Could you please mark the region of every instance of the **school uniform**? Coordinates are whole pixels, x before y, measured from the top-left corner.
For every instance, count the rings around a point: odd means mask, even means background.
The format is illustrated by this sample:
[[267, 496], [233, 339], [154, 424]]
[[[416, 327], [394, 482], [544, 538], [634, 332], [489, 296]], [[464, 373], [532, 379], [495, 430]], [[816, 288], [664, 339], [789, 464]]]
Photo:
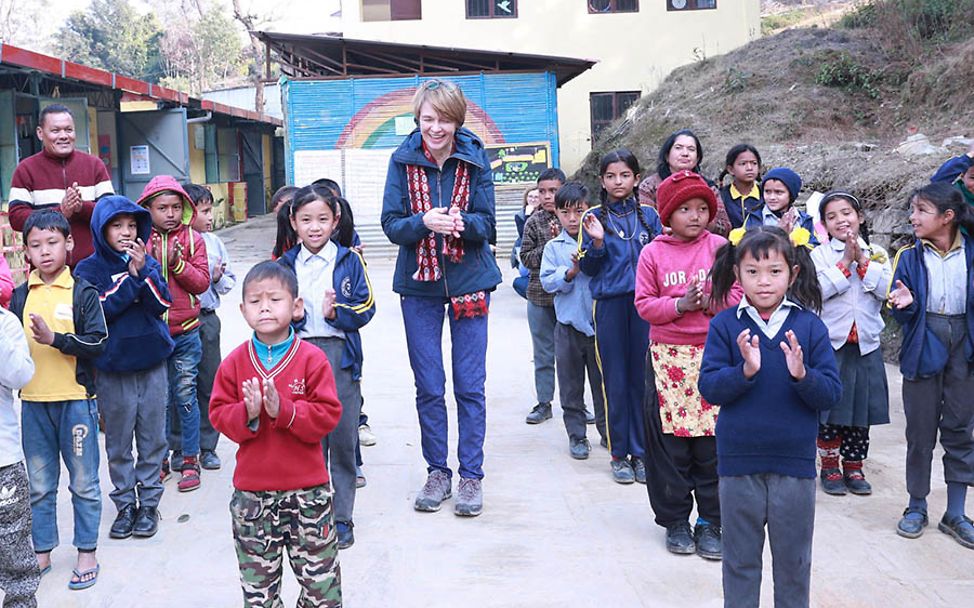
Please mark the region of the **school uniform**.
[[751, 191], [744, 193], [740, 193], [733, 182], [719, 190], [720, 198], [725, 209], [732, 228], [742, 227], [744, 220], [750, 215], [759, 213], [764, 204], [759, 183], [753, 183]]
[[[779, 226], [782, 217], [769, 209], [766, 205], [762, 205], [758, 210], [751, 214], [747, 215], [744, 219], [743, 227], [748, 230], [762, 225], [767, 226]], [[810, 235], [809, 244], [814, 247], [818, 246], [819, 242], [815, 233], [814, 220], [809, 214], [804, 211], [799, 209], [797, 212], [797, 220], [793, 228], [800, 227], [808, 230]]]
[[[817, 316], [786, 298], [766, 321], [744, 297], [738, 307], [727, 309], [715, 316], [709, 328], [698, 385], [705, 400], [722, 405], [716, 428], [723, 549], [723, 586], [725, 607], [754, 607], [760, 603], [763, 546], [767, 527], [774, 564], [774, 603], [776, 607], [809, 606], [812, 543], [815, 505], [816, 445], [819, 413], [832, 407], [841, 397], [841, 385], [827, 329]], [[761, 369], [748, 380], [743, 373], [744, 360], [736, 339], [745, 328], [760, 339]], [[798, 382], [791, 377], [780, 345], [788, 330], [793, 331], [804, 353], [806, 376]]]
[[886, 325], [881, 315], [892, 278], [892, 270], [886, 251], [859, 238], [859, 247], [868, 253], [869, 262], [862, 266], [855, 262], [848, 268], [843, 262], [846, 243], [834, 237], [813, 250], [811, 256], [822, 292], [823, 306], [820, 317], [829, 329], [830, 341], [835, 352], [843, 388], [842, 400], [822, 416], [819, 440], [820, 453], [823, 459], [823, 468], [837, 468], [839, 455], [853, 468], [859, 468], [868, 455], [870, 426], [889, 423], [888, 387], [880, 343], [880, 335]]
[[634, 303], [636, 269], [640, 250], [663, 230], [659, 217], [654, 208], [637, 204], [634, 198], [592, 207], [585, 215], [594, 214], [603, 224], [606, 232], [602, 247], [596, 248], [584, 230], [580, 231], [580, 270], [592, 278], [590, 283], [594, 304], [596, 343], [605, 394], [608, 444], [612, 458], [623, 459], [629, 456], [641, 458], [645, 455], [645, 439], [643, 401], [645, 392], [645, 369], [644, 360], [648, 346], [649, 326], [637, 313]]
[[904, 378], [902, 389], [907, 438], [906, 483], [910, 496], [918, 499], [926, 497], [930, 492], [932, 458], [938, 432], [944, 452], [943, 460], [945, 481], [974, 485], [974, 386], [971, 365], [974, 357], [974, 239], [959, 232], [949, 251], [941, 252], [931, 242], [920, 239], [900, 250], [894, 262], [893, 284], [899, 280], [911, 290], [914, 300], [908, 307], [892, 310], [893, 317], [903, 328], [903, 342], [900, 355], [900, 369]]
[[559, 226], [559, 220], [554, 213], [539, 207], [526, 221], [520, 253], [520, 261], [529, 271], [529, 281], [526, 294], [528, 323], [532, 339], [536, 397], [539, 404], [550, 403], [554, 397], [556, 364], [554, 336], [557, 320], [554, 305], [554, 296], [543, 288], [540, 278], [543, 251], [547, 242], [552, 239], [552, 226]]
[[[342, 411], [338, 425], [322, 442], [322, 448], [328, 460], [335, 493], [334, 508], [336, 522], [352, 523], [356, 490], [356, 458], [355, 453], [362, 402], [361, 375], [363, 356], [361, 337], [358, 330], [370, 320], [375, 312], [375, 304], [364, 261], [358, 252], [329, 241], [319, 252], [313, 253], [300, 244], [285, 253], [278, 262], [296, 273], [298, 280], [299, 294], [305, 302], [305, 317], [296, 327], [299, 337], [323, 350], [331, 363]], [[334, 289], [336, 298], [334, 319], [326, 319], [322, 313], [323, 300], [326, 289]]]
[[586, 418], [584, 402], [585, 376], [587, 372], [594, 403], [597, 430], [602, 437], [606, 437], [606, 424], [602, 378], [597, 362], [592, 311], [591, 279], [581, 271], [569, 281], [566, 274], [573, 266], [572, 256], [577, 252], [577, 241], [564, 230], [544, 246], [539, 278], [544, 289], [553, 296], [557, 322], [554, 329], [554, 346], [560, 399], [566, 431], [571, 439], [584, 439], [586, 435]]

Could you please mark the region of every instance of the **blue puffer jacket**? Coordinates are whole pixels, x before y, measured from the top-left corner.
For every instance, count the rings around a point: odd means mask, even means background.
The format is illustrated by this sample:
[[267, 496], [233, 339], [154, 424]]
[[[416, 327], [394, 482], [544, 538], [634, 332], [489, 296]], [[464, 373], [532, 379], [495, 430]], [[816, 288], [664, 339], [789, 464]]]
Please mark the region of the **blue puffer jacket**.
[[95, 253], [78, 263], [74, 274], [91, 283], [99, 292], [108, 328], [107, 348], [94, 362], [99, 370], [119, 373], [145, 370], [153, 367], [168, 358], [175, 347], [163, 315], [169, 310], [171, 300], [170, 292], [159, 264], [150, 254], [146, 256], [145, 265], [135, 278], [128, 271], [128, 261], [123, 254], [112, 249], [105, 240], [104, 229], [112, 219], [121, 214], [134, 215], [137, 225], [137, 235], [145, 243], [149, 242], [152, 225], [149, 212], [123, 196], [111, 195], [99, 200], [92, 213], [91, 226]]
[[[368, 277], [364, 260], [358, 252], [335, 243], [337, 251], [333, 275], [333, 282], [336, 298], [336, 319], [326, 319], [327, 323], [345, 332], [345, 344], [341, 368], [350, 368], [354, 381], [360, 380], [364, 356], [359, 329], [369, 322], [374, 315], [376, 309], [371, 284]], [[294, 272], [296, 257], [301, 248], [300, 244], [286, 252], [277, 262]], [[300, 331], [306, 323], [304, 318], [293, 325], [296, 331]], [[309, 314], [306, 307], [305, 314]]]
[[[900, 371], [907, 380], [930, 377], [944, 370], [949, 357], [948, 349], [926, 325], [926, 308], [928, 285], [927, 269], [923, 259], [923, 244], [918, 238], [914, 243], [901, 248], [894, 259], [893, 286], [899, 279], [912, 293], [915, 301], [909, 306], [902, 309], [892, 308], [892, 316], [902, 326], [904, 334], [900, 354]], [[967, 334], [964, 346], [967, 362], [974, 362], [974, 240], [966, 234], [963, 238], [967, 268], [967, 284], [966, 312]]]
[[[494, 191], [490, 168], [483, 144], [470, 130], [459, 128], [455, 136], [455, 150], [445, 164], [442, 171], [425, 157], [422, 147], [422, 138], [418, 129], [414, 130], [392, 155], [387, 174], [381, 218], [382, 227], [389, 240], [400, 246], [393, 281], [393, 291], [408, 296], [447, 297], [494, 289], [501, 280], [501, 274], [489, 245], [496, 240], [495, 207]], [[435, 207], [449, 208], [454, 185], [456, 166], [459, 161], [468, 162], [470, 169], [470, 199], [467, 211], [461, 213], [465, 227], [463, 234], [464, 257], [459, 264], [452, 263], [442, 255], [442, 236], [436, 235], [437, 246], [444, 275], [441, 280], [434, 282], [420, 282], [411, 278], [417, 269], [416, 245], [431, 232], [423, 223], [422, 214], [412, 212], [407, 183], [406, 165], [423, 166], [428, 178], [431, 198]]]
[[[662, 232], [662, 226], [656, 210], [646, 205], [638, 205], [635, 198], [592, 207], [585, 214], [595, 214], [605, 225], [605, 237], [601, 248], [595, 248], [590, 238], [584, 230], [579, 231], [580, 270], [591, 277], [590, 287], [595, 300], [629, 294], [635, 292], [635, 279], [639, 256], [643, 247]], [[643, 224], [635, 214], [637, 208], [650, 232], [646, 231]], [[620, 230], [627, 235], [626, 239], [619, 236]]]

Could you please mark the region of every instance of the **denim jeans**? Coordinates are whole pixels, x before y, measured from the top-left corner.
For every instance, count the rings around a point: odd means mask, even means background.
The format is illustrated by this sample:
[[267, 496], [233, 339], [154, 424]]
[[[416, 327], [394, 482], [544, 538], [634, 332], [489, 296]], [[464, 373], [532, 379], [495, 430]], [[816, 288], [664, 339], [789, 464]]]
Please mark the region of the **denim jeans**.
[[427, 462], [429, 471], [440, 470], [452, 475], [447, 463], [448, 451], [448, 422], [445, 398], [445, 374], [442, 357], [442, 334], [444, 315], [449, 315], [454, 395], [458, 410], [458, 447], [459, 473], [462, 478], [483, 478], [483, 446], [486, 428], [486, 402], [485, 393], [488, 316], [455, 320], [447, 298], [433, 297], [401, 296], [401, 304], [410, 363], [415, 378], [416, 402], [421, 430], [423, 456]]
[[96, 548], [102, 508], [99, 480], [98, 411], [97, 402], [93, 399], [53, 402], [22, 402], [22, 440], [29, 480], [32, 517], [32, 539], [35, 552], [47, 553], [59, 545], [56, 502], [60, 472], [59, 455], [68, 470], [74, 515], [74, 546], [81, 550], [92, 550]]
[[169, 388], [166, 420], [167, 424], [166, 433], [168, 438], [172, 427], [172, 417], [179, 415], [180, 427], [181, 445], [170, 445], [170, 449], [180, 449], [184, 456], [197, 456], [200, 450], [200, 416], [197, 395], [197, 384], [198, 370], [202, 355], [202, 347], [198, 329], [173, 337], [175, 347], [168, 360], [168, 374]]

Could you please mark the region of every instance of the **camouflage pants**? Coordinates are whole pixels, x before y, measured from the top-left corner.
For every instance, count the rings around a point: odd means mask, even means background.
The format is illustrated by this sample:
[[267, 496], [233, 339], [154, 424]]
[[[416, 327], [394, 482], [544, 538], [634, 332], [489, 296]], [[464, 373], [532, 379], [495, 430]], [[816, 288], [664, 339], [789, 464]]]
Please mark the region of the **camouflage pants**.
[[32, 608], [37, 606], [35, 596], [40, 580], [40, 573], [31, 540], [31, 512], [29, 499], [28, 478], [24, 463], [20, 462], [0, 468], [0, 536], [3, 540], [0, 544], [0, 587], [5, 595], [3, 602], [4, 608]]
[[328, 484], [302, 490], [251, 492], [236, 490], [229, 505], [245, 607], [278, 608], [283, 606], [280, 596], [283, 554], [286, 549], [291, 567], [302, 589], [297, 604], [298, 608], [337, 608], [341, 606], [341, 579], [336, 534], [333, 524], [331, 490]]

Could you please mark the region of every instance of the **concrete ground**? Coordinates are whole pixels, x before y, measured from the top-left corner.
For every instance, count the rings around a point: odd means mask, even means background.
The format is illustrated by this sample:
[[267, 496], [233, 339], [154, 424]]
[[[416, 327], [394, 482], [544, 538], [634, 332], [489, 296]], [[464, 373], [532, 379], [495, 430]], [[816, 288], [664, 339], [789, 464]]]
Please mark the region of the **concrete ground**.
[[[692, 556], [675, 557], [664, 550], [664, 531], [654, 524], [644, 485], [619, 486], [610, 480], [608, 452], [596, 446], [589, 461], [572, 461], [560, 417], [538, 426], [525, 425], [524, 417], [534, 403], [531, 352], [524, 302], [511, 290], [509, 275], [492, 298], [488, 363], [488, 420], [484, 514], [472, 520], [453, 516], [451, 502], [436, 514], [416, 513], [411, 502], [425, 479], [411, 377], [396, 294], [391, 291], [392, 262], [371, 259], [370, 272], [379, 312], [363, 332], [366, 359], [363, 392], [378, 445], [363, 449], [368, 486], [358, 492], [355, 521], [356, 545], [340, 554], [346, 606], [384, 607], [445, 606], [537, 607], [579, 605], [670, 607], [721, 605], [721, 565]], [[944, 484], [938, 481], [930, 498], [932, 526], [920, 540], [901, 539], [893, 531], [905, 503], [903, 419], [898, 372], [889, 366], [892, 424], [875, 428], [867, 472], [876, 492], [870, 497], [829, 497], [819, 492], [813, 564], [813, 605], [823, 607], [971, 606], [974, 596], [974, 554], [935, 529], [945, 504]], [[71, 506], [64, 472], [58, 506], [63, 545], [53, 553], [54, 570], [43, 579], [37, 598], [41, 607], [228, 607], [242, 605], [228, 515], [235, 444], [223, 438], [217, 451], [226, 465], [218, 472], [204, 471], [200, 490], [180, 495], [171, 479], [161, 505], [162, 521], [159, 533], [150, 540], [110, 540], [107, 533], [116, 512], [108, 496], [111, 485], [103, 457], [101, 481], [104, 503], [99, 557], [103, 571], [96, 587], [76, 593], [66, 589], [75, 557], [71, 545]], [[270, 218], [263, 218], [223, 231], [239, 279], [271, 249], [274, 232]], [[226, 297], [221, 311], [224, 353], [250, 337], [238, 310], [239, 288]], [[772, 606], [770, 557], [766, 549], [764, 605]], [[285, 605], [294, 605], [298, 588], [289, 573], [284, 582]], [[943, 479], [939, 452], [934, 463], [934, 480]]]

